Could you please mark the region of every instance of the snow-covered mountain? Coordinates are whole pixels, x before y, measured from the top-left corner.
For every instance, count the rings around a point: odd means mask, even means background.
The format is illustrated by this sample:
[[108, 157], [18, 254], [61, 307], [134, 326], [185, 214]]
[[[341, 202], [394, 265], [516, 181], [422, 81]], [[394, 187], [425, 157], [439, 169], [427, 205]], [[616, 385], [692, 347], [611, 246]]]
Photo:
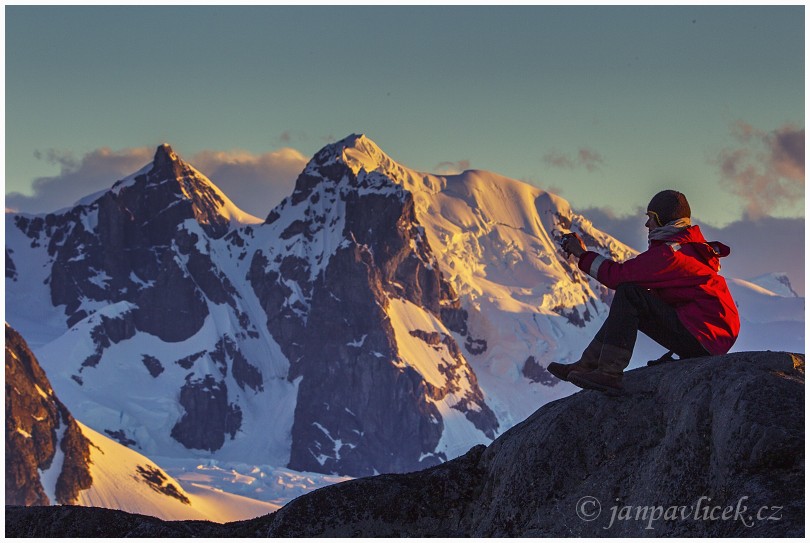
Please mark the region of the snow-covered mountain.
[[[145, 455], [168, 459], [194, 458], [231, 465], [262, 465], [353, 476], [414, 470], [456, 457], [477, 443], [487, 443], [545, 403], [575, 390], [544, 371], [550, 360], [575, 360], [607, 315], [611, 293], [581, 272], [559, 251], [554, 238], [569, 230], [580, 233], [590, 248], [619, 261], [633, 256], [635, 251], [600, 231], [555, 194], [482, 170], [444, 177], [417, 172], [398, 164], [366, 137], [353, 135], [318, 152], [298, 178], [294, 192], [261, 220], [239, 211], [214, 184], [164, 145], [142, 170], [66, 210], [46, 215], [6, 214], [6, 317], [32, 345], [58, 394], [79, 420]], [[741, 285], [743, 316], [759, 308], [762, 287]], [[662, 351], [639, 342], [636, 363]], [[800, 346], [780, 345], [779, 349], [803, 350], [803, 331]]]

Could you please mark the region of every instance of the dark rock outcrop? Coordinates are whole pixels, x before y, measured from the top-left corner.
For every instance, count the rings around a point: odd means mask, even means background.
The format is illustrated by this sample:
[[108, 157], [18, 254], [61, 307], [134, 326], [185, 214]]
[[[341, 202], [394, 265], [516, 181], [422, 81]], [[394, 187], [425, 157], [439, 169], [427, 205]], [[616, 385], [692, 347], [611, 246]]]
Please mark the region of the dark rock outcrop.
[[227, 434], [232, 439], [241, 426], [242, 413], [238, 406], [228, 403], [227, 387], [224, 381], [218, 380], [207, 374], [205, 378], [196, 380], [188, 379], [185, 385], [181, 388], [179, 402], [186, 412], [172, 429], [171, 434], [176, 440], [188, 448], [216, 451], [223, 446]]
[[548, 386], [553, 386], [560, 382], [560, 380], [549, 372], [546, 368], [539, 364], [534, 357], [529, 357], [525, 362], [522, 371], [523, 375], [531, 381], [534, 382], [538, 382]]
[[[90, 442], [85, 438], [76, 422], [66, 408], [54, 394], [47, 377], [21, 336], [6, 323], [5, 348], [5, 408], [6, 412], [5, 455], [5, 499], [7, 504], [28, 505], [50, 505], [50, 500], [41, 482], [41, 472], [51, 469], [60, 469], [55, 486], [51, 491], [59, 504], [74, 504], [80, 491], [90, 487], [92, 480], [88, 464]], [[61, 466], [53, 464], [57, 455], [61, 460]]]
[[358, 479], [327, 487], [298, 498], [274, 514], [247, 521], [218, 525], [191, 522], [169, 523], [116, 512], [69, 508], [6, 508], [6, 536], [88, 536], [101, 533], [99, 519], [112, 519], [103, 534], [107, 536], [176, 534], [211, 537], [361, 537], [433, 536], [640, 537], [663, 536], [698, 537], [800, 537], [804, 535], [804, 356], [785, 353], [755, 352], [681, 361], [627, 372], [625, 379], [626, 394], [615, 398], [587, 390], [547, 405], [487, 447], [477, 445], [464, 456], [420, 472]]
[[155, 378], [159, 376], [165, 369], [159, 359], [149, 355], [142, 355], [142, 361], [144, 365], [147, 369], [152, 377]]
[[184, 504], [189, 505], [191, 500], [179, 489], [173, 484], [169, 482], [165, 474], [162, 470], [148, 464], [144, 466], [140, 465], [136, 466], [136, 471], [140, 476], [152, 490], [158, 493], [166, 495], [175, 499]]

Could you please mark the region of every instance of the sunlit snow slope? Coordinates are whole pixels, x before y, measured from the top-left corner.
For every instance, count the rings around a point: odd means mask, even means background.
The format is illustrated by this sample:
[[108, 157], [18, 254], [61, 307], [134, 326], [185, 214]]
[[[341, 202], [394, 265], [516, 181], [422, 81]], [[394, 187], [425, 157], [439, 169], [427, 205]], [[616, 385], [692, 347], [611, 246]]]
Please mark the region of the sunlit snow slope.
[[90, 467], [94, 485], [80, 493], [77, 505], [116, 509], [171, 520], [197, 519], [224, 522], [254, 518], [278, 509], [277, 505], [225, 492], [203, 483], [184, 482], [182, 486], [151, 460], [80, 423], [81, 430], [91, 442]]

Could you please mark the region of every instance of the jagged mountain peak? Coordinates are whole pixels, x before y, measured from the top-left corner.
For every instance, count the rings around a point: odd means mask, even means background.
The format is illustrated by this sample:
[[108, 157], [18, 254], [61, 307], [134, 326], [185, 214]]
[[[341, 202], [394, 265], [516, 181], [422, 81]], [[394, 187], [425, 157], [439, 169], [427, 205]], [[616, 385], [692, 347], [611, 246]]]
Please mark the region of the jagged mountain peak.
[[336, 156], [340, 156], [344, 157], [347, 151], [353, 150], [365, 153], [370, 156], [377, 155], [385, 155], [380, 147], [372, 140], [364, 134], [358, 134], [354, 133], [332, 144], [325, 146], [324, 149], [328, 149]]
[[[159, 184], [169, 180], [176, 180], [180, 181], [184, 178], [205, 177], [200, 175], [195, 169], [181, 159], [179, 156], [168, 143], [163, 143], [156, 148], [152, 163], [152, 167], [148, 170], [147, 176], [148, 182], [154, 184]], [[209, 180], [205, 179], [204, 184], [212, 184]]]
[[154, 168], [159, 169], [171, 168], [174, 164], [182, 162], [172, 148], [169, 143], [163, 143], [157, 147], [153, 160]]
[[356, 176], [362, 171], [369, 173], [376, 171], [385, 174], [389, 174], [404, 168], [393, 160], [372, 140], [364, 134], [352, 134], [341, 140], [326, 146], [317, 153], [305, 171], [313, 171], [323, 167], [328, 167], [337, 164], [346, 165]]
[[167, 142], [164, 142], [157, 147], [155, 155], [156, 161], [158, 157], [165, 157], [171, 160], [177, 160], [178, 158], [171, 145]]
[[400, 194], [402, 187], [408, 184], [402, 181], [407, 178], [409, 171], [390, 158], [373, 141], [362, 134], [352, 134], [341, 140], [325, 146], [316, 153], [296, 180], [295, 188], [292, 194], [268, 214], [266, 222], [271, 224], [290, 206], [294, 208], [302, 204], [306, 207], [311, 205], [322, 206], [325, 199], [333, 204], [337, 192], [344, 196], [357, 190]]
[[[194, 216], [204, 228], [209, 228], [213, 225], [219, 225], [218, 230], [221, 235], [231, 223], [252, 224], [260, 222], [258, 218], [252, 216], [238, 208], [209, 178], [181, 158], [168, 143], [163, 143], [156, 148], [153, 161], [140, 170], [113, 185], [112, 192], [120, 201], [122, 198], [131, 200], [133, 204], [130, 209], [136, 207], [142, 209], [149, 216], [157, 216], [179, 201], [190, 201]], [[144, 205], [150, 199], [151, 203]]]

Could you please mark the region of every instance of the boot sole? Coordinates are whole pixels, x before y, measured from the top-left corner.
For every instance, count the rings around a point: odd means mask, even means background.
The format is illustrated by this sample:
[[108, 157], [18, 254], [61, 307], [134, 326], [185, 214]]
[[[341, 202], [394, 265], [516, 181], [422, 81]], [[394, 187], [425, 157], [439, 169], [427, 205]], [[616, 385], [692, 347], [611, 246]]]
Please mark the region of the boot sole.
[[569, 369], [569, 371], [561, 370], [566, 372], [565, 373], [559, 372], [558, 374], [559, 369], [550, 367], [546, 370], [550, 373], [555, 377], [563, 381], [569, 381], [569, 376], [571, 372]]
[[595, 390], [610, 396], [619, 396], [624, 393], [624, 389], [622, 388], [609, 387], [589, 380], [580, 374], [572, 372], [569, 376], [568, 381], [577, 386], [584, 389]]

